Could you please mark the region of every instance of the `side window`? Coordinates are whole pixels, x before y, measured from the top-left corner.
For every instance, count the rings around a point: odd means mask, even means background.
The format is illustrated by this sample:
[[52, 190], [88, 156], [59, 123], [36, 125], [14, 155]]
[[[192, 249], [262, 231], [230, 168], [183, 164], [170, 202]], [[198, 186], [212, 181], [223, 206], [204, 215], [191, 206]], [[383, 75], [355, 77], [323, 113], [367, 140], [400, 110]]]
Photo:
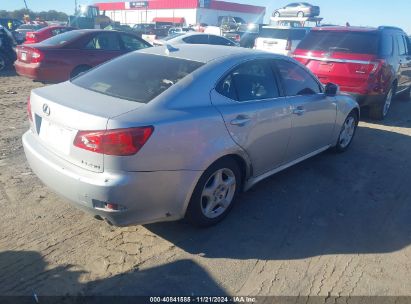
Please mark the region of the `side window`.
[[399, 55], [406, 55], [407, 53], [405, 44], [404, 39], [402, 35], [396, 35], [396, 39], [397, 39]]
[[405, 36], [406, 46], [407, 44], [408, 53], [406, 54], [411, 55], [411, 39], [409, 37]]
[[306, 71], [301, 67], [294, 63], [288, 61], [282, 60], [276, 60], [275, 64], [280, 74], [282, 80], [286, 95], [290, 96], [309, 95], [321, 93], [322, 89], [319, 83]]
[[406, 55], [409, 54], [410, 50], [409, 47], [409, 42], [407, 37], [405, 36], [403, 36], [404, 43], [405, 49], [405, 53]]
[[87, 44], [85, 48], [87, 49], [96, 50], [106, 50], [115, 51], [120, 50], [120, 44], [117, 35], [114, 33], [100, 33], [93, 37]]
[[393, 38], [392, 36], [388, 34], [386, 34], [382, 35], [380, 50], [381, 55], [386, 56], [392, 55], [393, 53]]
[[209, 44], [216, 45], [232, 46], [235, 44], [233, 43], [227, 39], [222, 38], [222, 37], [211, 35], [209, 37]]
[[264, 60], [254, 60], [242, 64], [236, 68], [226, 76], [224, 78], [216, 87], [216, 91], [222, 95], [234, 100], [241, 102], [248, 101], [269, 99], [279, 97], [279, 91], [274, 76], [273, 72], [268, 61]]
[[124, 49], [128, 51], [132, 51], [141, 49], [149, 47], [144, 43], [144, 42], [137, 38], [130, 35], [122, 34], [120, 34], [121, 39], [123, 43]]
[[187, 43], [192, 44], [208, 44], [208, 35], [194, 35], [190, 36], [182, 39]]

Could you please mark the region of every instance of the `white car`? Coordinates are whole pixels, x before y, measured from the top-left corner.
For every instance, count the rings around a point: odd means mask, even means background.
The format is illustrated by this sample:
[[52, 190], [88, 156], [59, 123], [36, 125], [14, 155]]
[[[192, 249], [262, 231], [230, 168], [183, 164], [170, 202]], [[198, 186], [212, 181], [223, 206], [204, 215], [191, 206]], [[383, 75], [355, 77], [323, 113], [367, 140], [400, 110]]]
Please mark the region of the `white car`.
[[239, 45], [234, 42], [221, 36], [209, 34], [194, 32], [183, 34], [176, 34], [167, 37], [161, 40], [157, 40], [153, 42], [153, 46], [161, 46], [167, 44], [171, 45], [182, 44], [208, 44], [212, 45], [235, 46]]
[[257, 39], [256, 39], [254, 48], [260, 50], [282, 55], [290, 56], [297, 47], [300, 42], [306, 35], [311, 29], [302, 27], [301, 28], [280, 26], [264, 26], [261, 30]]

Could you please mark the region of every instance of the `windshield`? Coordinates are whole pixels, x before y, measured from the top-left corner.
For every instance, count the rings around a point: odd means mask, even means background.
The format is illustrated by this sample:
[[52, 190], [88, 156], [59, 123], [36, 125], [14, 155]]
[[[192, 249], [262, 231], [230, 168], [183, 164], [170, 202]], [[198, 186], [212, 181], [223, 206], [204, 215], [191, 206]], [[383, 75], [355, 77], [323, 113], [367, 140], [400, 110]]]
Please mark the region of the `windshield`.
[[306, 33], [306, 30], [300, 29], [284, 29], [266, 28], [262, 28], [259, 36], [262, 38], [280, 39], [285, 40], [301, 40], [305, 37]]
[[317, 51], [353, 53], [364, 54], [378, 54], [379, 36], [377, 32], [350, 32], [328, 31], [311, 31], [299, 45], [298, 48], [301, 49]]
[[188, 75], [203, 65], [203, 63], [163, 56], [134, 52], [118, 58], [100, 66], [92, 70], [87, 73], [72, 80], [72, 83], [81, 87], [87, 89], [107, 95], [137, 102], [143, 103], [147, 103], [162, 93]]
[[74, 31], [69, 31], [52, 37], [41, 42], [42, 44], [46, 45], [55, 46], [64, 44], [83, 35], [84, 33], [83, 31], [73, 30]]

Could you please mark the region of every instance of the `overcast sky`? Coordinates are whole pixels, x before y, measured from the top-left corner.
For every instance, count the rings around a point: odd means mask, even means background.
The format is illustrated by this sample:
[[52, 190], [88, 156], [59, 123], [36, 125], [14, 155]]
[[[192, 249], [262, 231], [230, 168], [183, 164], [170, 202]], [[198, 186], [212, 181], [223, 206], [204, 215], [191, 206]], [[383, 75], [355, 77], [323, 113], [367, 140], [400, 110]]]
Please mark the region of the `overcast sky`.
[[[399, 26], [411, 34], [411, 0], [314, 0], [308, 2], [321, 6], [321, 14], [324, 19], [323, 23], [327, 23], [344, 24], [348, 22], [352, 25], [373, 26], [386, 25]], [[74, 0], [25, 0], [31, 10], [37, 11], [54, 9], [72, 14], [74, 10]], [[266, 18], [267, 20], [274, 8], [283, 6], [293, 1], [273, 0], [257, 0], [251, 1], [241, 0], [237, 0], [232, 2], [266, 6], [267, 10]], [[0, 9], [12, 10], [24, 8], [24, 0], [1, 0]], [[78, 4], [91, 4], [97, 2], [117, 2], [112, 0], [91, 1], [89, 0], [78, 0]]]

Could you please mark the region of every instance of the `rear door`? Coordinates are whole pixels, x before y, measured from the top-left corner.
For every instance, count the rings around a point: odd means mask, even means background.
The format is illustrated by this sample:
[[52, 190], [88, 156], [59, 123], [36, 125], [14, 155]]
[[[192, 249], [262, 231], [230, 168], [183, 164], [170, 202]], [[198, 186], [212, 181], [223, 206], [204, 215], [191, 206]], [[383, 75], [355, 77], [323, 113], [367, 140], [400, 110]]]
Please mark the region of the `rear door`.
[[92, 35], [89, 40], [85, 44], [81, 52], [83, 57], [88, 64], [92, 66], [95, 66], [126, 53], [127, 52], [121, 48], [121, 46], [118, 33], [114, 32], [103, 32]]
[[322, 86], [314, 77], [301, 67], [295, 63], [287, 60], [279, 59], [273, 62], [281, 80], [288, 102], [291, 106], [292, 118], [292, 132], [287, 152], [286, 162], [290, 162], [327, 147], [331, 144], [332, 136], [334, 131], [337, 109], [335, 98], [326, 96], [323, 92]]
[[277, 83], [274, 77], [273, 71], [268, 60], [251, 60], [236, 67], [223, 78], [211, 94], [212, 103], [216, 106], [222, 115], [228, 130], [234, 141], [248, 153], [253, 165], [254, 176], [259, 176], [279, 166], [283, 163], [291, 131], [291, 120], [288, 99], [281, 97]]

